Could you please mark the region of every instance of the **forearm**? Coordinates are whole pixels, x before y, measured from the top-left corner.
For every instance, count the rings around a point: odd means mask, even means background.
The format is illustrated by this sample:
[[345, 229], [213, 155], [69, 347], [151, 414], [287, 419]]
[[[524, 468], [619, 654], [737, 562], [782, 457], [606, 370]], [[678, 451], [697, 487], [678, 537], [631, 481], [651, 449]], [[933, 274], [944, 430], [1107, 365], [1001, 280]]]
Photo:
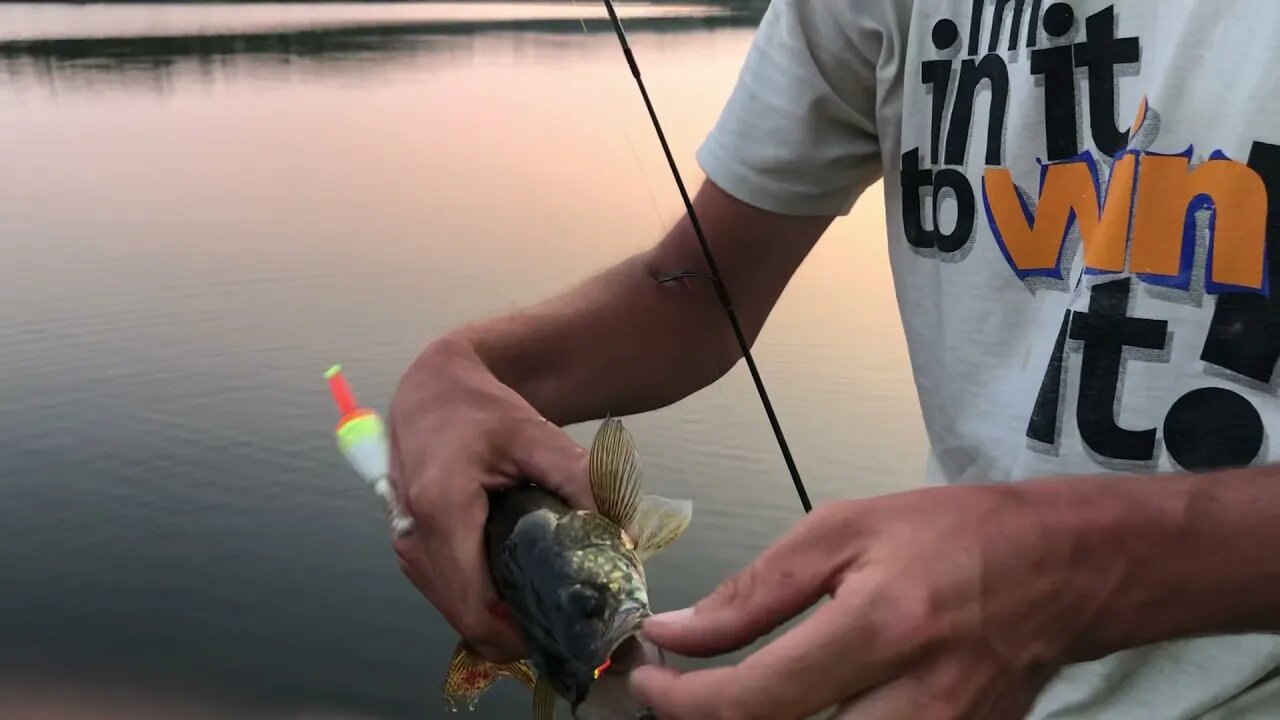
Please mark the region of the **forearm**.
[[[712, 383], [735, 364], [742, 355], [711, 281], [695, 277], [659, 284], [660, 278], [687, 272], [707, 273], [707, 263], [686, 217], [656, 247], [628, 258], [558, 296], [510, 314], [467, 325], [450, 334], [441, 344], [475, 354], [503, 384], [513, 387], [553, 423], [566, 424], [601, 417], [647, 411], [672, 403]], [[708, 183], [698, 194], [694, 203], [749, 341], [753, 341], [790, 277], [831, 219], [783, 217], [748, 207]]]
[[522, 310], [462, 328], [454, 336], [465, 340], [500, 381], [516, 390], [542, 414], [558, 424], [570, 424], [611, 414], [620, 415], [646, 411], [674, 402], [708, 385], [729, 369], [734, 361], [730, 328], [718, 310], [710, 283], [691, 279], [659, 285], [654, 276], [701, 268], [703, 263], [681, 267], [672, 262], [662, 271], [660, 251], [651, 250], [631, 257], [593, 277], [564, 294]]
[[1064, 523], [1072, 526], [1070, 555], [1076, 588], [1084, 587], [1082, 609], [1091, 616], [1075, 649], [1076, 659], [1088, 659], [1153, 642], [1203, 635], [1280, 631], [1280, 466], [1262, 467], [1202, 474], [1175, 474], [1128, 478], [1092, 478], [1081, 481], [1078, 494]]

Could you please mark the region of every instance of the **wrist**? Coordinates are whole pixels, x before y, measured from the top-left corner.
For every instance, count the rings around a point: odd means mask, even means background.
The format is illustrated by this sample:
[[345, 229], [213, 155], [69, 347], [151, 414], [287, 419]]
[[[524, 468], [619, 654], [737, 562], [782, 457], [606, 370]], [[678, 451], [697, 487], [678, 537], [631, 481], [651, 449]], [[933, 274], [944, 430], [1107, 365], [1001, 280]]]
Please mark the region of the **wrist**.
[[424, 348], [415, 362], [415, 368], [430, 377], [463, 379], [468, 383], [498, 383], [519, 395], [542, 416], [559, 425], [567, 424], [562, 393], [554, 374], [545, 371], [550, 365], [544, 356], [529, 347], [521, 348], [490, 325], [464, 325], [434, 340]]
[[485, 364], [478, 351], [476, 343], [469, 327], [464, 326], [439, 337], [433, 340], [424, 347], [415, 360], [415, 365], [428, 370], [436, 371], [453, 369], [463, 365], [484, 366]]
[[468, 338], [455, 331], [432, 340], [419, 352], [402, 376], [397, 394], [408, 400], [440, 407], [459, 401], [461, 391], [467, 388], [477, 389], [497, 382]]
[[1162, 627], [1170, 624], [1159, 611], [1181, 602], [1177, 595], [1169, 596], [1185, 534], [1193, 487], [1181, 476], [1152, 477], [1109, 476], [1060, 478], [1025, 483], [1023, 490], [1029, 499], [1046, 542], [1055, 549], [1050, 571], [1061, 575], [1046, 585], [1064, 596], [1044, 600], [1067, 615], [1055, 624], [1063, 634], [1058, 643], [1064, 663], [1084, 662], [1163, 638]]
[[1280, 506], [1275, 468], [1265, 467], [1203, 474], [1092, 477], [1059, 481], [1046, 496], [1045, 515], [1055, 518], [1056, 540], [1061, 543], [1068, 576], [1064, 582], [1080, 620], [1073, 637], [1065, 644], [1069, 662], [1087, 661], [1132, 647], [1193, 636], [1280, 630], [1280, 562], [1273, 550], [1280, 540], [1274, 519]]

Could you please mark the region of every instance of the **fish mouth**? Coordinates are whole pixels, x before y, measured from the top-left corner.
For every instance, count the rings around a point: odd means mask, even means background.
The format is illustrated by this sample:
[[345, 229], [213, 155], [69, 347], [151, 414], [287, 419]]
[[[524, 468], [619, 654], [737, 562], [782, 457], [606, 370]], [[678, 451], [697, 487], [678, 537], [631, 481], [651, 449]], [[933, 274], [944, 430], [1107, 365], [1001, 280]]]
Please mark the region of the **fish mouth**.
[[627, 679], [632, 671], [644, 665], [665, 665], [665, 656], [660, 648], [641, 635], [643, 621], [650, 613], [639, 612], [619, 625], [618, 631], [607, 638], [601, 647], [607, 649], [601, 660], [601, 669], [594, 682], [580, 690], [580, 694], [571, 705], [573, 717], [579, 720], [619, 720], [643, 717], [646, 710], [630, 692]]
[[596, 659], [603, 672], [628, 672], [638, 666], [634, 663], [644, 660], [643, 653], [636, 655], [637, 648], [642, 649], [645, 644], [640, 637], [644, 621], [652, 614], [641, 608], [634, 608], [619, 614], [612, 629], [602, 640], [600, 644], [603, 651]]

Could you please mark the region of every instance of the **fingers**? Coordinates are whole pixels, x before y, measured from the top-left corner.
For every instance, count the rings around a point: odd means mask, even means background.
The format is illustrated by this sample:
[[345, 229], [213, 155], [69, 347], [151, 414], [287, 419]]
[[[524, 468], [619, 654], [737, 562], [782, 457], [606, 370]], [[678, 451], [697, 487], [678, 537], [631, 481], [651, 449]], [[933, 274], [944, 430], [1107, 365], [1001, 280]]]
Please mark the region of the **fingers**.
[[738, 650], [773, 630], [832, 591], [836, 581], [852, 561], [849, 552], [851, 531], [846, 527], [843, 533], [831, 532], [832, 526], [841, 527], [816, 511], [793, 531], [761, 555], [750, 565], [724, 582], [711, 594], [689, 609], [655, 616], [646, 621], [645, 632], [656, 644], [683, 655], [705, 657]]
[[483, 529], [488, 510], [483, 490], [478, 481], [473, 480], [431, 492], [418, 492], [410, 495], [410, 508], [417, 526], [413, 534], [396, 540], [394, 546], [405, 576], [442, 614], [452, 627], [486, 660], [501, 663], [514, 661], [525, 655], [519, 634], [499, 598], [491, 580], [484, 546]]
[[908, 676], [874, 689], [860, 697], [845, 701], [828, 720], [898, 720], [902, 718], [911, 718], [919, 720], [940, 720], [957, 716], [935, 714], [939, 708], [932, 706], [921, 683], [915, 676]]
[[485, 528], [489, 510], [487, 493], [527, 479], [549, 488], [573, 506], [592, 509], [585, 451], [559, 428], [539, 417], [536, 411], [484, 369], [465, 365], [445, 367], [443, 373], [416, 373], [398, 389], [389, 425], [391, 452], [390, 483], [404, 511], [412, 518], [413, 531], [394, 542], [402, 572], [474, 650], [490, 662], [510, 662], [524, 657], [524, 647], [512, 618], [493, 586], [485, 545]]
[[539, 419], [510, 424], [502, 435], [502, 446], [498, 450], [514, 465], [510, 474], [514, 476], [523, 476], [554, 492], [572, 506], [581, 509], [596, 510], [589, 483], [587, 452], [559, 427], [544, 419]]
[[743, 719], [797, 720], [821, 711], [860, 690], [890, 678], [896, 668], [885, 662], [861, 660], [859, 649], [873, 644], [863, 617], [846, 601], [836, 601], [823, 605], [802, 623], [735, 666], [680, 674], [668, 668], [639, 667], [632, 675], [633, 691], [654, 708], [663, 720], [734, 717]]
[[430, 458], [426, 466], [420, 461], [410, 474], [401, 454], [407, 450], [398, 423], [389, 425], [391, 446], [390, 481], [401, 508], [413, 521], [413, 531], [393, 540], [401, 572], [480, 656], [493, 662], [511, 662], [524, 656], [523, 644], [507, 608], [499, 599], [491, 579], [484, 546], [484, 526], [488, 512], [484, 473], [474, 462], [444, 462], [445, 458]]

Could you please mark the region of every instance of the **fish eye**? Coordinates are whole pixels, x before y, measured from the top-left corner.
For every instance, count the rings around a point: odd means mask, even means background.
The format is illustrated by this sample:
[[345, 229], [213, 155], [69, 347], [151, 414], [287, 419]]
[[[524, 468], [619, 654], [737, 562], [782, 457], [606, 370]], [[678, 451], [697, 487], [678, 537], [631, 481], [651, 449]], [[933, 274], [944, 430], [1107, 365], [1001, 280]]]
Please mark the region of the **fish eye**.
[[584, 585], [576, 585], [567, 589], [565, 599], [567, 606], [578, 615], [589, 617], [599, 617], [604, 613], [605, 605], [603, 598], [600, 592], [594, 588]]

